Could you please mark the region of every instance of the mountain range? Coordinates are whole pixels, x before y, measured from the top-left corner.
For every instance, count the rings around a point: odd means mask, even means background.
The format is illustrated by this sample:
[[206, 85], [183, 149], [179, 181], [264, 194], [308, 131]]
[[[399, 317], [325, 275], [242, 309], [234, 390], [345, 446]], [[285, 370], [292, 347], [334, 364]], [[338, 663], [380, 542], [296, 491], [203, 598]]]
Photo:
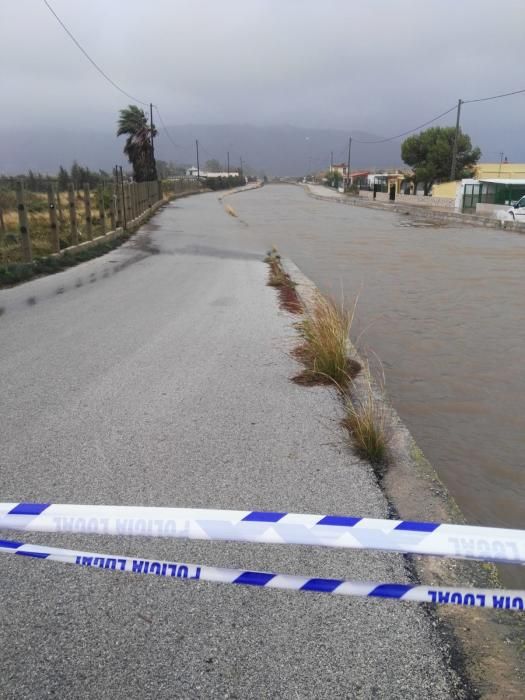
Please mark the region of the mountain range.
[[[207, 160], [216, 159], [225, 165], [229, 151], [231, 170], [238, 168], [241, 157], [244, 164], [257, 172], [275, 176], [296, 176], [327, 169], [333, 152], [334, 162], [346, 162], [348, 153], [348, 132], [330, 129], [311, 129], [289, 126], [217, 125], [192, 125], [157, 126], [159, 132], [154, 144], [157, 158], [181, 164], [196, 165], [196, 140], [198, 140], [201, 168]], [[91, 169], [110, 170], [116, 164], [126, 165], [127, 161], [122, 152], [124, 137], [117, 139], [114, 132], [84, 128], [66, 129], [36, 128], [0, 128], [0, 174], [21, 174], [29, 170], [53, 174], [57, 172], [60, 165], [69, 167], [74, 160]], [[352, 131], [351, 169], [367, 169], [400, 166], [400, 142], [377, 144], [362, 144], [357, 141], [372, 141], [382, 138], [373, 134]]]

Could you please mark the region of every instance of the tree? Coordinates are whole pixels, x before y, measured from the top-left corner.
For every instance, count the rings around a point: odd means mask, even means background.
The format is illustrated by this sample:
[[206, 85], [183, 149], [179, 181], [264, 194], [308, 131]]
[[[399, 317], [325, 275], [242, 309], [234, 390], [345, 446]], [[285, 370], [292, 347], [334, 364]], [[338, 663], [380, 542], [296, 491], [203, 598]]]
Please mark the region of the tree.
[[135, 105], [129, 105], [128, 108], [120, 110], [118, 125], [117, 136], [128, 135], [124, 148], [125, 153], [133, 168], [134, 180], [139, 182], [157, 179], [157, 175], [152, 143], [152, 137], [156, 136], [157, 132], [154, 125], [149, 125], [144, 111]]
[[327, 170], [326, 177], [327, 183], [329, 187], [338, 188], [341, 182], [342, 178], [341, 173], [337, 170], [332, 170], [331, 172]]
[[[401, 155], [404, 162], [412, 167], [414, 171], [414, 193], [416, 193], [418, 183], [423, 183], [425, 196], [428, 194], [434, 182], [449, 179], [452, 165], [452, 157], [455, 135], [455, 127], [432, 127], [417, 135], [411, 136], [404, 141], [401, 147]], [[480, 148], [472, 148], [471, 138], [460, 130], [458, 136], [457, 156], [456, 160], [455, 179], [470, 176], [473, 168], [481, 156]]]
[[206, 171], [211, 172], [220, 172], [222, 171], [222, 167], [218, 160], [216, 159], [211, 159], [206, 161], [205, 166]]
[[70, 182], [70, 177], [68, 172], [61, 164], [60, 166], [58, 176], [58, 185], [59, 191], [63, 191], [67, 190]]

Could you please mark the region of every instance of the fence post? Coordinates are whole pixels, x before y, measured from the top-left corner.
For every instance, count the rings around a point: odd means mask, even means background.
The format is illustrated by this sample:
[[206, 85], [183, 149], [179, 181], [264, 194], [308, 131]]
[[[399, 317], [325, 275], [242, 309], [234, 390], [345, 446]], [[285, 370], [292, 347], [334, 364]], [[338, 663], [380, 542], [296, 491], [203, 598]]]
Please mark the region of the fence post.
[[120, 172], [120, 187], [121, 195], [122, 217], [122, 226], [124, 230], [127, 230], [128, 213], [126, 203], [125, 190], [124, 183], [122, 166], [119, 166]]
[[54, 187], [50, 182], [47, 194], [49, 212], [50, 222], [50, 240], [51, 248], [53, 253], [60, 253], [60, 232], [57, 217], [57, 212], [56, 208]]
[[101, 222], [102, 232], [103, 236], [106, 232], [106, 217], [104, 197], [105, 188], [104, 184], [99, 185], [97, 192], [97, 200], [99, 213], [99, 217]]
[[4, 251], [5, 239], [5, 235], [6, 231], [2, 208], [0, 208], [0, 248], [2, 248], [2, 252], [1, 261], [5, 264], [7, 259], [5, 249]]
[[83, 194], [84, 202], [85, 213], [86, 231], [86, 235], [88, 240], [92, 240], [93, 236], [92, 227], [92, 220], [91, 205], [90, 188], [89, 183], [84, 183], [83, 187], [84, 191], [84, 196]]
[[56, 201], [58, 217], [58, 221], [61, 229], [65, 226], [64, 212], [63, 214], [62, 204], [60, 196], [60, 189], [58, 185], [57, 184], [56, 197]]
[[131, 202], [130, 191], [130, 183], [126, 181], [125, 186], [125, 204], [126, 210], [125, 208], [126, 214], [126, 228], [128, 228], [128, 224], [131, 222], [132, 218]]
[[116, 228], [120, 228], [123, 224], [122, 213], [122, 205], [121, 190], [119, 182], [118, 169], [115, 167], [114, 191], [115, 197], [116, 221]]
[[110, 206], [109, 214], [110, 220], [110, 230], [114, 231], [117, 227], [117, 190], [114, 182], [111, 189]]
[[132, 182], [134, 183], [131, 183], [131, 197], [132, 203], [133, 219], [136, 219], [138, 217], [137, 196], [137, 186], [136, 182]]
[[21, 247], [23, 261], [28, 263], [32, 262], [32, 249], [30, 235], [24, 186], [22, 182], [18, 180], [17, 185], [17, 206], [18, 212]]
[[75, 192], [73, 184], [70, 184], [68, 188], [68, 199], [69, 209], [70, 223], [71, 245], [78, 245], [78, 238], [77, 217], [75, 196]]

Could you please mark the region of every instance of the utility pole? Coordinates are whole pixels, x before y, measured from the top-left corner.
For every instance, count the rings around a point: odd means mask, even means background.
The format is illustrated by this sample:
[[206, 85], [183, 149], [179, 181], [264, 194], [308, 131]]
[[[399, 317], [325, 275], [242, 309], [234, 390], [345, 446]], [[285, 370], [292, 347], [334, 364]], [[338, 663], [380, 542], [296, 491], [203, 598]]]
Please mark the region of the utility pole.
[[333, 170], [333, 151], [331, 151], [330, 158], [330, 172], [334, 171]]
[[244, 175], [243, 174], [243, 160], [241, 156], [240, 158], [240, 176]]
[[457, 114], [455, 134], [453, 147], [452, 160], [450, 180], [453, 181], [456, 179], [455, 175], [458, 145], [459, 134], [460, 120], [460, 116], [462, 100], [460, 98], [458, 101]]
[[227, 153], [227, 172], [229, 178], [230, 170], [230, 161], [229, 150]]
[[196, 145], [196, 149], [197, 169], [198, 173], [197, 175], [199, 181], [200, 179], [200, 173], [199, 154], [199, 147], [198, 140], [195, 141]]
[[347, 170], [348, 186], [348, 190], [350, 187], [350, 172], [351, 152], [351, 147], [352, 139], [353, 138], [349, 137], [348, 150]]
[[155, 180], [156, 178], [156, 165], [154, 149], [154, 135], [153, 112], [153, 106], [150, 102], [150, 119], [151, 141], [151, 160], [152, 158], [151, 167], [151, 171], [152, 177], [155, 173]]

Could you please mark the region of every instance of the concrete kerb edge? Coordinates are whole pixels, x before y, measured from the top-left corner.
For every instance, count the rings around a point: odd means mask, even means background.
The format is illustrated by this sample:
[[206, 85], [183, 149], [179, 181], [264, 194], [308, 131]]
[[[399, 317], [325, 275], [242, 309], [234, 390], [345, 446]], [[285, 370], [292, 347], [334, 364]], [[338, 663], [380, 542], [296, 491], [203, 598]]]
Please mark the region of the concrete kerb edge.
[[[472, 609], [441, 605], [438, 609], [429, 609], [429, 614], [433, 615], [448, 640], [456, 648], [461, 647], [456, 660], [458, 668], [477, 689], [482, 697], [497, 697], [501, 691], [508, 697], [519, 697], [525, 687], [524, 650], [519, 644], [519, 636], [525, 637], [525, 616], [516, 615], [512, 618], [495, 610], [485, 610], [482, 617]], [[385, 411], [390, 438], [390, 459], [384, 475], [377, 480], [393, 512], [402, 519], [444, 522], [464, 523], [465, 519], [460, 509], [421, 450], [389, 400], [384, 389], [371, 377], [374, 398], [381, 403]], [[407, 563], [417, 579], [433, 585], [461, 585], [467, 582], [482, 587], [496, 587], [500, 585], [497, 569], [493, 565], [459, 560], [407, 556]], [[281, 258], [282, 267], [296, 285], [295, 290], [302, 304], [308, 309], [319, 291], [315, 284], [289, 259]], [[368, 380], [364, 372], [353, 381], [353, 393], [357, 400], [365, 400]], [[349, 339], [349, 356], [366, 368], [366, 363]]]

